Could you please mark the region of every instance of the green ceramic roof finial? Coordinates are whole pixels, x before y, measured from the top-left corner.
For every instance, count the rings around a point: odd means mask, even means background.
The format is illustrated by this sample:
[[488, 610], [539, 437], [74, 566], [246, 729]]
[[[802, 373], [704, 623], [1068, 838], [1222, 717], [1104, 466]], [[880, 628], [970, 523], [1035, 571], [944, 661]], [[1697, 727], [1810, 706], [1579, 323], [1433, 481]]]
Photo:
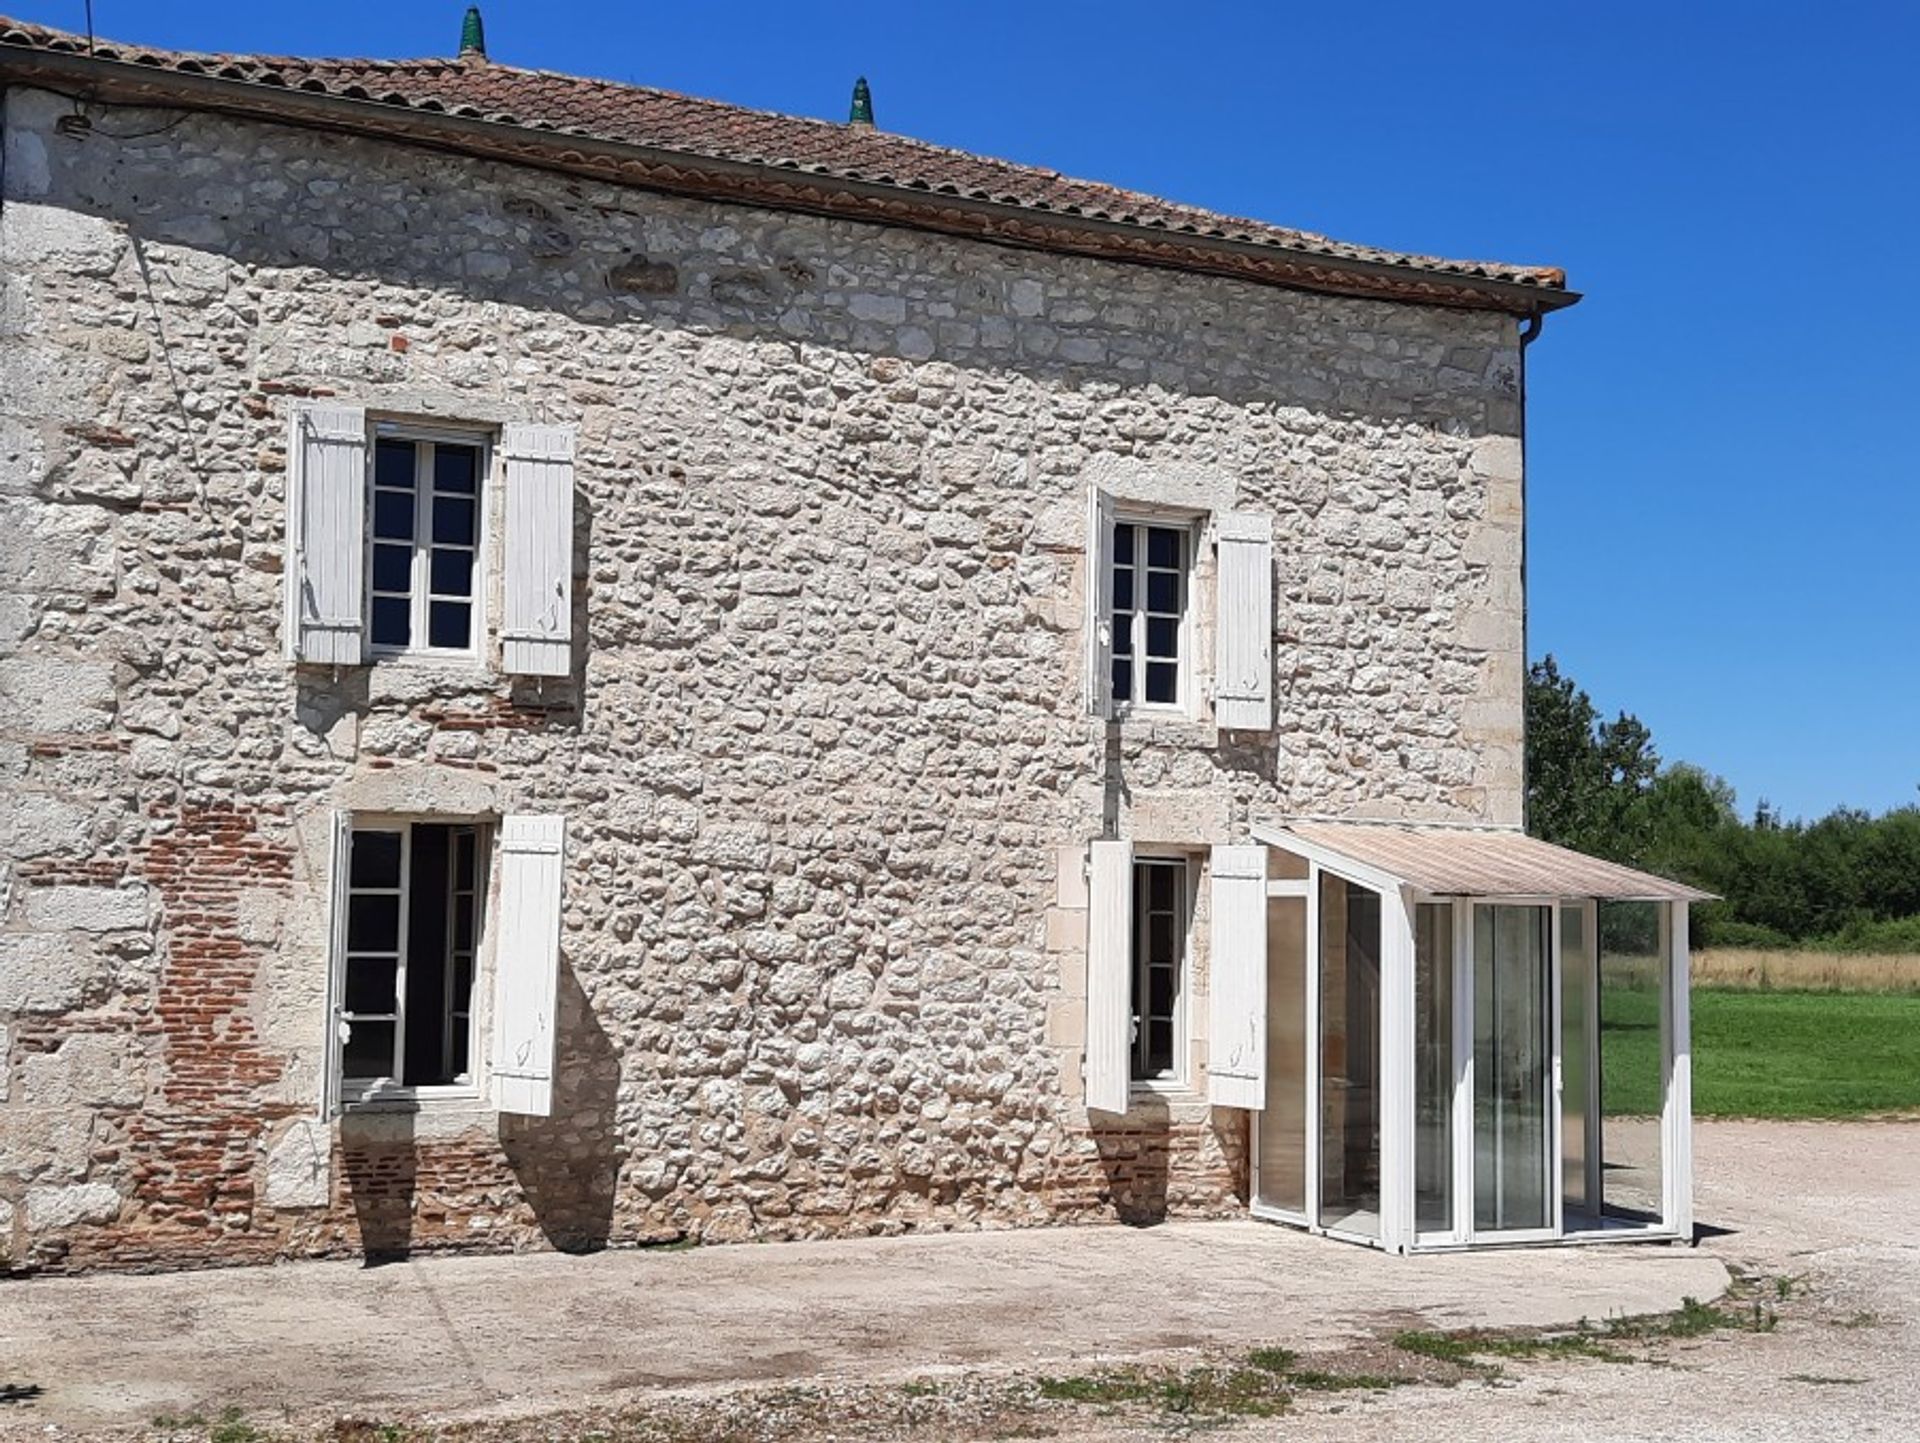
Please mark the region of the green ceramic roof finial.
[[849, 121], [849, 125], [874, 127], [874, 119], [871, 94], [868, 82], [864, 76], [857, 79], [853, 92]]
[[459, 53], [460, 57], [473, 56], [482, 59], [487, 58], [482, 17], [478, 6], [470, 6], [465, 14], [462, 26]]

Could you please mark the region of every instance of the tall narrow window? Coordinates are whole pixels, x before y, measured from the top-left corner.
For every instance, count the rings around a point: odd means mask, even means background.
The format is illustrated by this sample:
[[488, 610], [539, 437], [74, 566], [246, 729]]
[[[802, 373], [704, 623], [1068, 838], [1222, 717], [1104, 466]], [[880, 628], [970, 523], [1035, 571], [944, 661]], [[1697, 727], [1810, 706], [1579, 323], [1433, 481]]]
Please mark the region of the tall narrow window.
[[472, 999], [485, 878], [482, 829], [472, 826], [394, 822], [355, 826], [351, 841], [339, 1037], [342, 1098], [351, 1103], [393, 1089], [467, 1084], [472, 1081]]
[[1132, 947], [1132, 1003], [1133, 1025], [1131, 1076], [1137, 1081], [1178, 1081], [1183, 1074], [1187, 894], [1187, 867], [1183, 858], [1138, 859], [1134, 869]]
[[471, 654], [475, 650], [483, 447], [479, 444], [384, 433], [374, 442], [369, 575], [369, 634], [373, 653]]
[[1188, 612], [1190, 558], [1189, 533], [1185, 527], [1121, 520], [1114, 527], [1112, 551], [1112, 699], [1116, 705], [1181, 707], [1186, 704], [1189, 663]]

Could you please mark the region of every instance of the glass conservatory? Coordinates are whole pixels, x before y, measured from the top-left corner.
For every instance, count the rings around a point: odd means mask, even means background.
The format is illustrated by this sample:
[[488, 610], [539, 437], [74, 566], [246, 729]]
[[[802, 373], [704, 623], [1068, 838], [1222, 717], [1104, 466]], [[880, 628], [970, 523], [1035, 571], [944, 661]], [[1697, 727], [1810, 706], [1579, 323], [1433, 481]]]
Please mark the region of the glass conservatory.
[[1264, 1093], [1252, 1119], [1252, 1210], [1257, 1216], [1393, 1251], [1692, 1237], [1687, 907], [1708, 894], [1543, 843], [1510, 830], [1322, 822], [1253, 827], [1266, 856]]

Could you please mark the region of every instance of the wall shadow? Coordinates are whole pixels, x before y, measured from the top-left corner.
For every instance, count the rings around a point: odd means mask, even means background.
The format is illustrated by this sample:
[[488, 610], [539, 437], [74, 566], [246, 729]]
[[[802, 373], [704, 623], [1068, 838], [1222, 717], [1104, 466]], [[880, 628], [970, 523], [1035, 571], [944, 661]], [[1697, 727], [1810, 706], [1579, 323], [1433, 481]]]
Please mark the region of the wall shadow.
[[419, 1184], [419, 1164], [416, 1119], [417, 1107], [400, 1103], [374, 1112], [344, 1112], [339, 1128], [344, 1184], [354, 1212], [365, 1267], [408, 1259], [412, 1251], [415, 1202]]
[[552, 1114], [547, 1117], [499, 1116], [499, 1141], [507, 1161], [545, 1239], [555, 1250], [584, 1253], [605, 1247], [610, 1237], [624, 1149], [618, 1134], [616, 1111], [620, 1074], [618, 1054], [594, 1012], [571, 966], [563, 960], [560, 970], [557, 1010], [558, 1040]]
[[1106, 1182], [1107, 1193], [1118, 1221], [1133, 1226], [1148, 1226], [1167, 1220], [1173, 1122], [1166, 1101], [1156, 1096], [1135, 1097], [1125, 1118], [1101, 1122], [1102, 1114], [1090, 1114], [1091, 1132]]

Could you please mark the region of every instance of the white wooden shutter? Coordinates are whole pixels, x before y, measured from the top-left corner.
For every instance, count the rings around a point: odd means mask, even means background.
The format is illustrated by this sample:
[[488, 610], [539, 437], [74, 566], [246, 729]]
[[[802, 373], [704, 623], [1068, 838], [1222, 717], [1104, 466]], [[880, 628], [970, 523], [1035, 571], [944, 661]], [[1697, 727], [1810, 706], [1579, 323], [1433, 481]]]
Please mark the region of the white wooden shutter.
[[1130, 1090], [1130, 1058], [1132, 1037], [1131, 962], [1133, 850], [1130, 842], [1097, 840], [1091, 844], [1086, 970], [1085, 1099], [1087, 1108], [1121, 1115], [1127, 1110]]
[[1105, 719], [1112, 715], [1113, 576], [1112, 555], [1114, 524], [1114, 503], [1111, 495], [1094, 486], [1089, 492], [1085, 564], [1086, 619], [1085, 624], [1085, 703], [1088, 714]]
[[504, 597], [502, 637], [503, 670], [510, 674], [564, 676], [571, 672], [573, 513], [575, 430], [574, 426], [517, 424], [504, 427], [506, 514]]
[[1227, 729], [1270, 730], [1272, 726], [1272, 639], [1274, 626], [1272, 568], [1272, 529], [1270, 516], [1244, 513], [1223, 513], [1217, 517], [1217, 591], [1214, 695], [1216, 724]]
[[1258, 1110], [1264, 1107], [1266, 1051], [1266, 849], [1259, 845], [1213, 846], [1211, 853], [1211, 926], [1208, 1099], [1212, 1104]]
[[284, 570], [284, 650], [287, 660], [324, 665], [352, 665], [363, 660], [364, 567], [367, 547], [365, 523], [368, 453], [365, 408], [329, 402], [295, 406], [291, 413], [288, 451], [287, 548]]
[[491, 1075], [494, 1107], [501, 1112], [538, 1116], [550, 1115], [556, 1042], [556, 1012], [565, 822], [561, 816], [510, 815], [503, 817], [499, 834], [500, 878], [493, 1000]]
[[328, 944], [319, 1110], [323, 1122], [339, 1115], [343, 1048], [346, 1030], [340, 1018], [345, 962], [353, 822], [351, 812], [340, 810], [332, 814], [329, 878]]

